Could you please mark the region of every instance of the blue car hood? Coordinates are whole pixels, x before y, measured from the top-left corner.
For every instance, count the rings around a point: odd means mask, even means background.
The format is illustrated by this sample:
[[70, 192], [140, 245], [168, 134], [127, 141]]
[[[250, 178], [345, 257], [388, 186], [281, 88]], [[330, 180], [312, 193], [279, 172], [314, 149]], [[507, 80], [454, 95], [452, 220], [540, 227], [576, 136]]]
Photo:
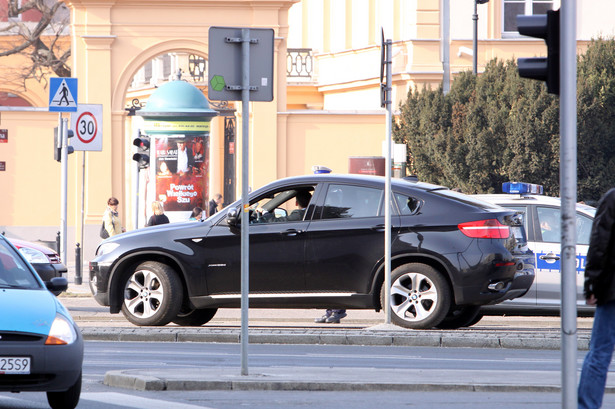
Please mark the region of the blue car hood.
[[0, 331], [9, 331], [35, 333], [48, 335], [52, 324], [58, 312], [61, 312], [68, 317], [70, 317], [65, 309], [52, 293], [43, 289], [38, 290], [26, 289], [7, 289], [1, 288], [0, 295]]

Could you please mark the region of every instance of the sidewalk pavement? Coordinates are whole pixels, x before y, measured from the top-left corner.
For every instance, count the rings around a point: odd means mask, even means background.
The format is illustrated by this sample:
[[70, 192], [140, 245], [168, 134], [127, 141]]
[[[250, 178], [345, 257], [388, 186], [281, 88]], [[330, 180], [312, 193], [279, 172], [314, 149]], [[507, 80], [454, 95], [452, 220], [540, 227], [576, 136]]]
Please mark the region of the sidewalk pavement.
[[[525, 391], [556, 392], [560, 390], [561, 376], [560, 371], [535, 371], [445, 370], [381, 369], [375, 368], [297, 367], [278, 367], [250, 368], [249, 375], [241, 375], [239, 368], [217, 367], [209, 368], [116, 370], [108, 372], [104, 381], [105, 385], [140, 390], [284, 390], [339, 391]], [[315, 324], [312, 319], [323, 311], [305, 310], [250, 309], [249, 314], [249, 344], [316, 344], [492, 348], [545, 349], [560, 349], [559, 317], [486, 317], [473, 327], [454, 331], [446, 330], [411, 330], [384, 323], [384, 313], [360, 310], [349, 310], [349, 316], [339, 324]], [[201, 327], [181, 327], [171, 324], [164, 327], [138, 327], [131, 324], [120, 314], [108, 314], [108, 308], [99, 306], [90, 295], [88, 285], [70, 285], [68, 293], [59, 296], [79, 325], [85, 340], [175, 342], [240, 342], [240, 309], [220, 309], [211, 322]], [[587, 351], [592, 318], [579, 318], [578, 349]], [[615, 379], [607, 383], [607, 392], [615, 393]]]

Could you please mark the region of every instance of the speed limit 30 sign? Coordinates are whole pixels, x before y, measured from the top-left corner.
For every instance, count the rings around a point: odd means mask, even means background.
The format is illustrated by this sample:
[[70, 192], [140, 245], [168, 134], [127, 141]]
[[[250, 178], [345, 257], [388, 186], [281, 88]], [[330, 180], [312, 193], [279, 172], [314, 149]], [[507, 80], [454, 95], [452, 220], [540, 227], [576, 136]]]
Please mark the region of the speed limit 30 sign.
[[71, 113], [71, 128], [74, 132], [74, 136], [70, 141], [70, 145], [77, 151], [102, 151], [102, 104], [79, 104], [77, 113]]

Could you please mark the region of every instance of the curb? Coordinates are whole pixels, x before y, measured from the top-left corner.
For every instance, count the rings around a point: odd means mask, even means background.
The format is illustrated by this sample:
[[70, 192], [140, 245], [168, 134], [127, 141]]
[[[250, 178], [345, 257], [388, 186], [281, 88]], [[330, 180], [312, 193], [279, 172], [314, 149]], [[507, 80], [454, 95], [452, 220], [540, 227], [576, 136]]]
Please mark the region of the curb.
[[[445, 374], [438, 370], [424, 370], [400, 369], [393, 371], [386, 369], [364, 368], [290, 367], [270, 367], [252, 368], [249, 375], [241, 376], [238, 368], [212, 367], [210, 368], [186, 368], [170, 370], [159, 369], [141, 370], [119, 370], [106, 372], [103, 383], [108, 386], [143, 391], [181, 390], [185, 391], [210, 390], [241, 391], [267, 390], [286, 391], [443, 391], [470, 392], [557, 392], [561, 390], [559, 371], [524, 371], [516, 375], [503, 371], [452, 370]], [[503, 383], [494, 379], [510, 379]]]
[[[315, 329], [289, 329], [271, 328], [269, 329], [249, 329], [249, 343], [258, 344], [306, 344], [339, 345], [400, 346], [435, 347], [501, 348], [522, 349], [544, 349], [551, 350], [560, 349], [560, 331], [537, 332], [525, 331], [479, 331], [473, 330], [449, 332], [441, 330], [408, 330], [402, 331], [361, 329], [355, 330], [341, 329], [337, 330]], [[206, 342], [215, 343], [240, 343], [240, 328], [170, 327], [139, 327], [131, 328], [119, 327], [97, 328], [82, 328], [82, 334], [85, 340], [92, 341]], [[578, 333], [578, 350], [588, 350], [590, 332]]]
[[539, 385], [453, 384], [421, 383], [409, 384], [366, 382], [322, 381], [277, 381], [255, 380], [219, 381], [186, 379], [168, 380], [152, 376], [126, 374], [119, 371], [106, 372], [103, 384], [108, 386], [141, 391], [209, 391], [214, 390], [237, 391], [261, 391], [266, 390], [281, 391], [353, 391], [372, 392], [376, 391], [407, 392], [433, 392], [440, 391], [473, 392], [560, 392], [561, 386]]

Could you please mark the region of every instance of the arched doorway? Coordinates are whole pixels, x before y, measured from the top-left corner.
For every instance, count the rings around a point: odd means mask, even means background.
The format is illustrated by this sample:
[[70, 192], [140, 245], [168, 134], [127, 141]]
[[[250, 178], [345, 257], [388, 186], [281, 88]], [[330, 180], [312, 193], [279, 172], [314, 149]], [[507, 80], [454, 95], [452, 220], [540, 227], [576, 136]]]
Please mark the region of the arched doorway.
[[[130, 180], [132, 169], [131, 162], [132, 120], [126, 108], [126, 100], [131, 101], [131, 86], [139, 70], [153, 59], [171, 53], [180, 53], [208, 58], [208, 28], [214, 26], [272, 27], [276, 37], [274, 46], [276, 79], [274, 102], [261, 104], [251, 110], [253, 127], [267, 126], [268, 132], [261, 135], [263, 151], [255, 153], [264, 164], [263, 178], [270, 180], [277, 176], [278, 148], [281, 130], [277, 113], [284, 110], [286, 94], [286, 38], [288, 34], [288, 8], [299, 0], [212, 1], [195, 2], [181, 0], [170, 2], [161, 0], [101, 2], [97, 0], [66, 0], [70, 8], [73, 28], [73, 75], [79, 79], [80, 103], [103, 104], [103, 152], [89, 153], [85, 186], [96, 185], [96, 189], [87, 189], [88, 202], [96, 205], [86, 209], [85, 224], [97, 224], [103, 210], [100, 205], [111, 195], [117, 196], [124, 207], [122, 214], [129, 226], [132, 205]], [[234, 141], [230, 141], [227, 147], [224, 143], [224, 130], [232, 128], [233, 122], [220, 117], [212, 122], [212, 139], [219, 137], [221, 142], [217, 148], [223, 158], [225, 152], [239, 152]], [[220, 164], [223, 175], [224, 164], [221, 159]]]

